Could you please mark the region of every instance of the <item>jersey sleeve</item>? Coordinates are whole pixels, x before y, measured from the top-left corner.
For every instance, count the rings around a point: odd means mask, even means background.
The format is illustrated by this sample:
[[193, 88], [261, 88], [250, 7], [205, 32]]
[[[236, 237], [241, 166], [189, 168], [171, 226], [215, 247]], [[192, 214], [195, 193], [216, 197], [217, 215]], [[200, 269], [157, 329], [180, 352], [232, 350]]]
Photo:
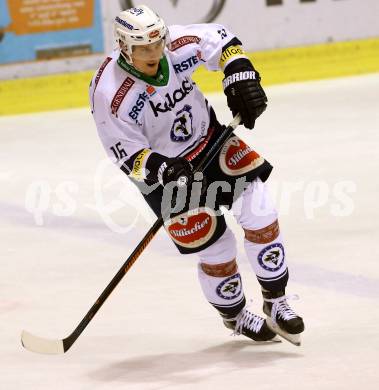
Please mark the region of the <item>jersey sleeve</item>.
[[224, 25], [211, 23], [209, 24], [194, 24], [185, 26], [175, 25], [169, 27], [171, 44], [171, 51], [179, 50], [188, 45], [192, 45], [195, 54], [198, 50], [201, 55], [201, 59], [205, 67], [209, 70], [214, 71], [223, 70], [229, 63], [238, 58], [248, 58], [243, 50], [241, 41], [230, 31]]
[[[129, 157], [140, 149], [149, 148], [149, 144], [146, 138], [141, 131], [140, 127], [136, 123], [135, 125], [130, 122], [127, 122], [112, 113], [110, 109], [111, 104], [104, 95], [97, 93], [94, 104], [95, 109], [93, 113], [99, 136], [108, 156], [117, 164], [120, 165]], [[117, 151], [122, 150], [122, 152], [115, 153], [115, 149]]]
[[113, 114], [109, 108], [111, 105], [107, 98], [100, 93], [96, 93], [92, 103], [93, 107], [93, 114], [99, 136], [109, 158], [125, 173], [134, 180], [141, 181], [148, 180], [156, 183], [158, 179], [158, 172], [162, 165], [169, 158], [152, 150], [147, 139], [143, 134], [141, 126], [124, 120], [118, 116]]
[[[121, 168], [129, 167], [126, 173], [137, 180], [143, 180], [145, 177], [145, 167], [147, 159], [152, 152], [148, 141], [142, 132], [140, 127], [136, 124], [126, 121], [111, 112], [111, 102], [108, 101], [107, 97], [100, 93], [96, 93], [93, 103], [93, 114], [99, 137], [108, 156], [115, 164]], [[139, 161], [136, 163], [136, 158]]]

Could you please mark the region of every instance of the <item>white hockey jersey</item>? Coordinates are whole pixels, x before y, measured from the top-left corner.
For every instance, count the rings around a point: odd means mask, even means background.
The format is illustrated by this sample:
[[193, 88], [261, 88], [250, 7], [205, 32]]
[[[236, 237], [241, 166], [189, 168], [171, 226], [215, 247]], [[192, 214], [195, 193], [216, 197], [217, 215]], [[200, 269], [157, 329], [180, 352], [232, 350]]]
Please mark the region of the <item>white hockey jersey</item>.
[[134, 179], [144, 180], [144, 167], [149, 156], [153, 151], [171, 158], [191, 151], [207, 136], [210, 109], [205, 98], [191, 78], [192, 73], [201, 65], [212, 71], [222, 70], [230, 60], [245, 56], [242, 50], [229, 55], [222, 50], [229, 41], [236, 40], [235, 36], [222, 25], [212, 24], [199, 24], [184, 26], [169, 26], [171, 45], [165, 49], [160, 65], [160, 74], [158, 78], [149, 77], [136, 72], [120, 55], [120, 51], [116, 50], [108, 57], [92, 79], [90, 90], [90, 101], [93, 115], [101, 141], [109, 157], [120, 166], [137, 152], [141, 150], [139, 169], [131, 172]]

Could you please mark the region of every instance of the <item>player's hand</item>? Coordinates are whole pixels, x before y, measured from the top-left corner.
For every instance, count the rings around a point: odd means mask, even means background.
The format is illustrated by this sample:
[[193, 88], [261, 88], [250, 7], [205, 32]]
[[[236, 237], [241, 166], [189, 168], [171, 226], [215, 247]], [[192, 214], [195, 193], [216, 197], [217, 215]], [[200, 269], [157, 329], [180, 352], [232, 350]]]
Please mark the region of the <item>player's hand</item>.
[[158, 179], [160, 183], [164, 186], [173, 181], [179, 186], [185, 185], [190, 186], [194, 180], [193, 169], [191, 164], [186, 159], [182, 157], [176, 158], [171, 158], [161, 165], [158, 172]]
[[227, 97], [227, 104], [235, 117], [239, 112], [242, 118], [241, 122], [246, 128], [253, 129], [255, 124], [255, 120], [264, 112], [267, 106], [267, 98], [265, 93], [260, 84], [260, 77], [258, 72], [253, 67], [250, 61], [246, 59], [238, 59], [229, 64], [225, 69], [225, 77], [223, 81], [224, 92]]

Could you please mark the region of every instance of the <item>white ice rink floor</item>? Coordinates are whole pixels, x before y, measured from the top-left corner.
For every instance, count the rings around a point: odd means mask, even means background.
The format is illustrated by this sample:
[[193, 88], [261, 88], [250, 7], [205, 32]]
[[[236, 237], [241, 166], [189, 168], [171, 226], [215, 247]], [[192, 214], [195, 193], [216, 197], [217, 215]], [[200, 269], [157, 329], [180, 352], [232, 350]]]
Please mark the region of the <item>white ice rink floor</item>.
[[[259, 119], [253, 133], [240, 127], [238, 133], [275, 166], [269, 183], [281, 214], [281, 226], [286, 239], [290, 276], [287, 292], [301, 297], [291, 305], [305, 318], [306, 327], [301, 348], [288, 343], [257, 345], [242, 336], [232, 338], [214, 310], [204, 299], [197, 280], [196, 257], [181, 257], [162, 230], [151, 243], [70, 351], [61, 356], [43, 356], [23, 350], [19, 334], [24, 329], [45, 337], [65, 337], [72, 331], [155, 220], [125, 176], [106, 161], [89, 111], [85, 109], [0, 118], [0, 241], [0, 390], [174, 389], [336, 390], [379, 389], [378, 355], [379, 351], [379, 287], [378, 212], [379, 74], [335, 80], [303, 83], [267, 88], [270, 103], [266, 113]], [[228, 215], [227, 217], [239, 243], [239, 262], [246, 292], [256, 311], [261, 313], [261, 298], [258, 284], [243, 252], [242, 232]], [[230, 122], [224, 96], [209, 96], [222, 122]]]

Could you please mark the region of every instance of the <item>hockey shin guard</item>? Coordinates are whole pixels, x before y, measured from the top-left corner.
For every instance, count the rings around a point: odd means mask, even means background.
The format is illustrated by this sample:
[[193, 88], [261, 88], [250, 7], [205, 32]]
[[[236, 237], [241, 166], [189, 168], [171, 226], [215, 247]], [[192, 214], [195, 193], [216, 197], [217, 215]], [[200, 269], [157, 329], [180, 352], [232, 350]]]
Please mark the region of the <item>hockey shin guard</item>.
[[275, 292], [284, 291], [288, 281], [288, 270], [285, 257], [285, 251], [277, 220], [263, 229], [255, 230], [251, 230], [245, 229], [245, 235], [244, 246], [249, 260], [256, 274], [256, 276], [263, 289]]
[[207, 300], [218, 310], [222, 317], [227, 318], [233, 318], [242, 310], [246, 303], [242, 285], [241, 277], [238, 271], [237, 263], [236, 263], [235, 259], [226, 263], [214, 264], [199, 263], [198, 268], [198, 274], [200, 283], [204, 294]]

